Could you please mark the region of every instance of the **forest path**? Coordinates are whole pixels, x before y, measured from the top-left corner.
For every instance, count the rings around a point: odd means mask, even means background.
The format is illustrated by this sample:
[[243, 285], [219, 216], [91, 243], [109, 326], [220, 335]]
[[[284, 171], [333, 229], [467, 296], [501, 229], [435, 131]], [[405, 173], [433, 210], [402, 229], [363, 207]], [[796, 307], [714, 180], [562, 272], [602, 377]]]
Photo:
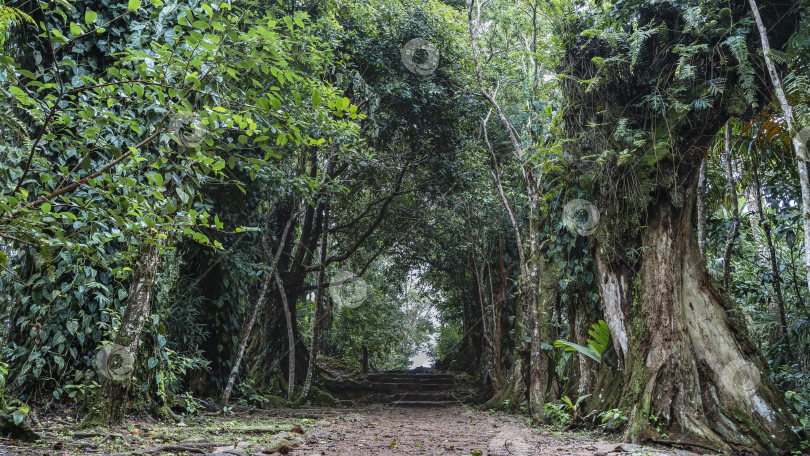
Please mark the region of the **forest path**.
[[36, 443], [26, 443], [0, 437], [0, 456], [43, 456], [48, 455], [71, 456], [100, 454], [122, 456], [149, 454], [165, 456], [194, 453], [222, 456], [256, 456], [286, 454], [297, 456], [333, 455], [339, 456], [415, 455], [500, 456], [561, 455], [602, 456], [637, 455], [695, 455], [686, 451], [645, 447], [610, 442], [611, 436], [579, 432], [558, 432], [545, 428], [533, 428], [525, 424], [524, 417], [484, 412], [466, 406], [415, 407], [375, 404], [357, 408], [323, 408], [257, 410], [231, 415], [196, 415], [184, 417], [188, 423], [147, 422], [130, 418], [121, 427], [75, 430], [74, 410], [53, 411], [41, 417], [43, 427], [36, 429], [44, 438]]
[[351, 411], [343, 416], [321, 419], [288, 454], [295, 455], [466, 455], [479, 456], [580, 455], [596, 456], [611, 455], [693, 455], [694, 453], [678, 450], [662, 450], [646, 447], [595, 440], [569, 433], [553, 433], [548, 430], [527, 427], [520, 418], [487, 413], [456, 405], [440, 407], [395, 407], [373, 405]]

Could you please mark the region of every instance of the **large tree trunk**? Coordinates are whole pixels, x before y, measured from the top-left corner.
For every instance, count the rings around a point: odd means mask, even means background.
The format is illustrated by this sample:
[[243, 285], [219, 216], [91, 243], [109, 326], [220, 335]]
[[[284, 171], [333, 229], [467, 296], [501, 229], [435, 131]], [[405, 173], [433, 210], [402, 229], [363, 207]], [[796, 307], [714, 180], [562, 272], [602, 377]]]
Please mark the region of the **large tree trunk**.
[[93, 404], [88, 414], [81, 423], [82, 427], [101, 425], [113, 426], [123, 422], [125, 415], [134, 368], [136, 363], [142, 330], [150, 313], [152, 290], [160, 262], [162, 245], [167, 239], [163, 232], [155, 237], [157, 243], [143, 245], [138, 268], [133, 279], [125, 310], [113, 345], [102, 348], [96, 359], [98, 366], [104, 377]]
[[[605, 306], [609, 321], [620, 321], [627, 330], [628, 344], [625, 354], [626, 382], [622, 405], [630, 410], [630, 422], [626, 437], [635, 442], [643, 441], [650, 428], [649, 417], [654, 415], [668, 422], [673, 434], [702, 441], [726, 450], [740, 449], [770, 452], [795, 448], [800, 442], [789, 426], [793, 422], [779, 390], [769, 381], [764, 362], [749, 339], [740, 308], [717, 289], [708, 274], [691, 227], [692, 198], [685, 198], [683, 207], [677, 208], [665, 195], [650, 207], [648, 222], [642, 233], [643, 253], [640, 260], [638, 289], [633, 290], [634, 301], [621, 300], [619, 308]], [[692, 196], [694, 180], [687, 193]]]
[[[781, 392], [770, 382], [766, 366], [747, 334], [743, 312], [710, 278], [691, 227], [698, 171], [710, 142], [731, 114], [725, 98], [717, 97], [709, 108], [693, 110], [681, 117], [657, 112], [639, 101], [648, 96], [684, 87], [677, 79], [650, 78], [651, 74], [673, 74], [679, 66], [675, 39], [646, 40], [644, 51], [634, 65], [594, 65], [593, 57], [608, 58], [624, 54], [628, 48], [614, 45], [608, 40], [590, 39], [568, 48], [563, 68], [574, 77], [562, 81], [566, 104], [577, 108], [566, 111], [566, 130], [576, 141], [565, 148], [582, 160], [571, 163], [596, 180], [592, 188], [604, 211], [594, 252], [606, 318], [625, 368], [620, 407], [630, 412], [626, 438], [638, 442], [656, 434], [649, 417], [656, 416], [674, 440], [698, 441], [732, 453], [735, 449], [767, 453], [797, 448], [801, 441], [791, 428], [796, 424], [789, 412]], [[632, 129], [650, 134], [652, 139], [634, 151], [636, 161], [630, 167], [586, 158], [625, 144], [612, 137], [620, 115]], [[683, 6], [655, 6], [634, 10], [634, 21], [679, 27], [688, 11]], [[772, 0], [766, 11], [769, 23], [782, 22], [772, 30], [781, 46], [794, 29], [796, 17], [789, 17], [784, 3]], [[729, 82], [739, 88], [739, 75], [708, 54], [698, 65], [705, 74], [727, 77]], [[757, 103], [767, 103], [768, 81], [757, 77]], [[722, 46], [725, 37], [707, 34], [700, 38], [710, 49]], [[743, 24], [744, 3], [734, 0], [731, 11]], [[598, 89], [580, 83], [598, 75], [601, 82]], [[755, 69], [762, 62], [757, 55], [750, 53]]]

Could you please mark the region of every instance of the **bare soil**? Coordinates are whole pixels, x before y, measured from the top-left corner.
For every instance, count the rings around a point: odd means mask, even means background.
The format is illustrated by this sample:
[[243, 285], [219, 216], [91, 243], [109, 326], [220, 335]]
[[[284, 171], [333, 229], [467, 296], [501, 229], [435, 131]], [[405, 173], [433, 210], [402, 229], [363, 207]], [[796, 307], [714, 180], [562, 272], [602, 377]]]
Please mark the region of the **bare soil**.
[[518, 456], [541, 455], [608, 455], [630, 454], [663, 455], [667, 454], [694, 455], [687, 451], [657, 449], [595, 440], [586, 436], [527, 426], [522, 418], [498, 414], [491, 414], [460, 406], [429, 408], [402, 408], [376, 405], [357, 410], [344, 416], [324, 420], [320, 426], [307, 433], [291, 455], [455, 455], [492, 456], [511, 455]]

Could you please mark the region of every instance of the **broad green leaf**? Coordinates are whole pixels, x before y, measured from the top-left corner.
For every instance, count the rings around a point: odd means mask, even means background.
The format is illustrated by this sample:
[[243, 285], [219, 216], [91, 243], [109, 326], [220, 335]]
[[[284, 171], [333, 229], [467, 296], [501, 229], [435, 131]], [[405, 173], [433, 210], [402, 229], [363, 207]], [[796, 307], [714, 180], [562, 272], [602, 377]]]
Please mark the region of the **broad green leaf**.
[[129, 11], [136, 11], [141, 5], [141, 0], [129, 0], [128, 3], [128, 7]]

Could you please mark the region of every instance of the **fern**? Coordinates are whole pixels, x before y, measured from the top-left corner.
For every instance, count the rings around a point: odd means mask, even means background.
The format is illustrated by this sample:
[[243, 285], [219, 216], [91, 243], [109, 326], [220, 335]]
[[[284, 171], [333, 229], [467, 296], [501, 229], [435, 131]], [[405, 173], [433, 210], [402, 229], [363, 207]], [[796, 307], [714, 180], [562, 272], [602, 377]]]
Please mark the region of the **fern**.
[[755, 104], [754, 100], [756, 88], [755, 79], [755, 72], [748, 58], [748, 51], [744, 35], [735, 35], [728, 38], [724, 43], [728, 46], [738, 63], [738, 72], [740, 77], [742, 89], [747, 102], [753, 105]]
[[19, 142], [23, 150], [30, 150], [32, 147], [31, 139], [27, 132], [26, 125], [9, 111], [4, 111], [0, 120], [8, 126], [10, 131], [14, 133], [18, 136]]
[[631, 35], [630, 40], [631, 67], [636, 65], [636, 61], [645, 41], [652, 35], [658, 31], [658, 27], [654, 27], [644, 30], [637, 30]]
[[712, 99], [710, 95], [705, 94], [692, 101], [691, 106], [696, 110], [706, 109], [712, 106]]
[[610, 334], [607, 324], [603, 319], [598, 322], [593, 324], [588, 334], [594, 339], [586, 339], [587, 347], [572, 342], [561, 340], [556, 340], [553, 345], [558, 348], [562, 348], [566, 351], [576, 351], [600, 363], [602, 354], [608, 346]]
[[34, 20], [27, 14], [16, 8], [0, 5], [0, 46], [4, 45], [7, 30], [10, 25], [17, 23], [27, 22], [33, 24], [35, 24]]
[[800, 98], [803, 102], [808, 93], [810, 93], [810, 81], [806, 75], [801, 75], [791, 72], [784, 78], [783, 83], [786, 93], [792, 97]]
[[726, 78], [716, 78], [709, 80], [708, 93], [712, 96], [716, 96], [724, 92], [725, 88]]
[[703, 16], [700, 5], [694, 7], [690, 7], [685, 10], [683, 16], [686, 23], [685, 25], [684, 32], [687, 32], [693, 29], [698, 31], [699, 25], [706, 22], [705, 14]]

